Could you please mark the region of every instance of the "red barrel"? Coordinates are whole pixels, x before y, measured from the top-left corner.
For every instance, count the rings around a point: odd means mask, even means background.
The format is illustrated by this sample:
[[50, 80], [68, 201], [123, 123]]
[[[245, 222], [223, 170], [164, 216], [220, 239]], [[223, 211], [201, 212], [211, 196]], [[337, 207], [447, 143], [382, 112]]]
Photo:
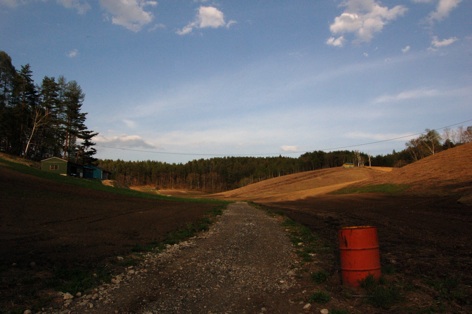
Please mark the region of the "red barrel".
[[368, 275], [372, 275], [375, 279], [379, 279], [381, 275], [380, 258], [377, 231], [376, 227], [368, 226], [356, 226], [352, 227], [345, 227], [340, 230], [338, 234], [340, 246], [340, 251], [342, 278], [343, 284], [348, 286], [355, 287], [359, 287], [359, 281], [365, 279]]

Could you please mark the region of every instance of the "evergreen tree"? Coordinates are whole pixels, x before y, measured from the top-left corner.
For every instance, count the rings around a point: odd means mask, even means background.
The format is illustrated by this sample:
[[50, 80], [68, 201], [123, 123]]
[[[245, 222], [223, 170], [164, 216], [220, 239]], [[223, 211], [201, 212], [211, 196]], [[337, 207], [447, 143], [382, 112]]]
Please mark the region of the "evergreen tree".
[[14, 120], [12, 104], [11, 104], [15, 78], [17, 74], [16, 70], [12, 64], [10, 56], [5, 51], [0, 51], [0, 150], [7, 152], [11, 152], [12, 148], [11, 140], [13, 136], [14, 128]]

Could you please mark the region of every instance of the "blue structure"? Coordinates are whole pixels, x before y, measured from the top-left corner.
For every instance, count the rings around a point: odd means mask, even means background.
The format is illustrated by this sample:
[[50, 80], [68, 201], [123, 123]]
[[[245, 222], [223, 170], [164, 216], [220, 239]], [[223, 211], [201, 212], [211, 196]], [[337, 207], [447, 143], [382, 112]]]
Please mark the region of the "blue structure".
[[108, 179], [109, 174], [110, 173], [96, 166], [92, 165], [85, 165], [87, 166], [83, 166], [83, 171], [84, 169], [83, 176], [84, 178], [95, 179], [104, 180]]

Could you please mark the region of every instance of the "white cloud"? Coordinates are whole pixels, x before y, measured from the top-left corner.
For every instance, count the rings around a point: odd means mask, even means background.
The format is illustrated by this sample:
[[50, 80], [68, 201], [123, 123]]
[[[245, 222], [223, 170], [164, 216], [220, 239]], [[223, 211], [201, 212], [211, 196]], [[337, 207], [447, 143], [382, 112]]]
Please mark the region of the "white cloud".
[[456, 37], [452, 37], [447, 39], [439, 40], [437, 36], [434, 36], [431, 43], [431, 48], [434, 49], [435, 49], [448, 46], [452, 44], [458, 40], [458, 38]]
[[326, 44], [337, 47], [343, 47], [345, 41], [344, 36], [341, 36], [337, 38], [333, 37], [330, 37], [326, 42]]
[[289, 145], [283, 145], [281, 148], [282, 151], [287, 152], [298, 152], [299, 150], [297, 146]]
[[157, 147], [147, 142], [141, 137], [137, 135], [122, 135], [106, 137], [107, 136], [97, 135], [94, 139], [98, 146], [102, 145], [107, 147], [120, 148], [134, 148], [153, 149], [157, 148]]
[[148, 7], [154, 7], [157, 5], [157, 1], [140, 0], [100, 0], [100, 3], [105, 10], [112, 16], [112, 22], [113, 24], [122, 26], [129, 30], [136, 32], [140, 31], [144, 25], [146, 25], [152, 22], [154, 18], [153, 13], [145, 9]]
[[411, 48], [408, 44], [407, 46], [406, 46], [400, 50], [403, 51], [401, 52], [405, 53], [409, 52]]
[[437, 96], [441, 94], [438, 90], [432, 89], [415, 89], [417, 90], [412, 90], [404, 91], [394, 95], [385, 95], [378, 97], [374, 100], [374, 103], [378, 103], [393, 102], [406, 100], [424, 98]]
[[[375, 0], [348, 0], [342, 5], [346, 8], [343, 13], [335, 18], [333, 23], [330, 26], [330, 30], [333, 35], [352, 33], [354, 34], [355, 38], [354, 42], [370, 42], [376, 33], [381, 32], [385, 25], [403, 15], [404, 15], [407, 10], [405, 6], [400, 5], [390, 8], [383, 6]], [[334, 45], [335, 41], [333, 36], [326, 43], [330, 45]]]
[[77, 57], [79, 53], [77, 49], [74, 49], [70, 51], [67, 54], [67, 55], [69, 58], [73, 58]]
[[439, 0], [435, 11], [431, 12], [428, 17], [428, 22], [433, 23], [436, 21], [440, 21], [449, 16], [450, 12], [457, 7], [462, 0]]
[[57, 0], [57, 3], [69, 9], [75, 9], [80, 14], [84, 14], [89, 10], [91, 9], [90, 5], [85, 1], [79, 0]]
[[216, 28], [225, 27], [229, 28], [229, 27], [237, 22], [232, 20], [227, 23], [226, 24], [223, 12], [214, 7], [208, 6], [201, 6], [198, 10], [195, 20], [191, 22], [185, 26], [181, 29], [176, 32], [180, 35], [185, 35], [190, 33], [196, 28], [200, 29], [205, 28]]

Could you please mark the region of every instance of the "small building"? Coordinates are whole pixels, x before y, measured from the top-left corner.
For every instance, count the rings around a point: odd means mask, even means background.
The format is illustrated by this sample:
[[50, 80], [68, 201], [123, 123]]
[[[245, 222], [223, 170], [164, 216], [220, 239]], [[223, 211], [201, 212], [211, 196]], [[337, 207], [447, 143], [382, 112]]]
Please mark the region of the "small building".
[[83, 166], [84, 170], [84, 178], [106, 180], [109, 178], [110, 172], [109, 172], [98, 167], [93, 165], [85, 165], [87, 166]]
[[41, 170], [62, 175], [74, 176], [79, 177], [83, 177], [84, 171], [83, 166], [79, 165], [58, 157], [51, 157], [41, 161]]

